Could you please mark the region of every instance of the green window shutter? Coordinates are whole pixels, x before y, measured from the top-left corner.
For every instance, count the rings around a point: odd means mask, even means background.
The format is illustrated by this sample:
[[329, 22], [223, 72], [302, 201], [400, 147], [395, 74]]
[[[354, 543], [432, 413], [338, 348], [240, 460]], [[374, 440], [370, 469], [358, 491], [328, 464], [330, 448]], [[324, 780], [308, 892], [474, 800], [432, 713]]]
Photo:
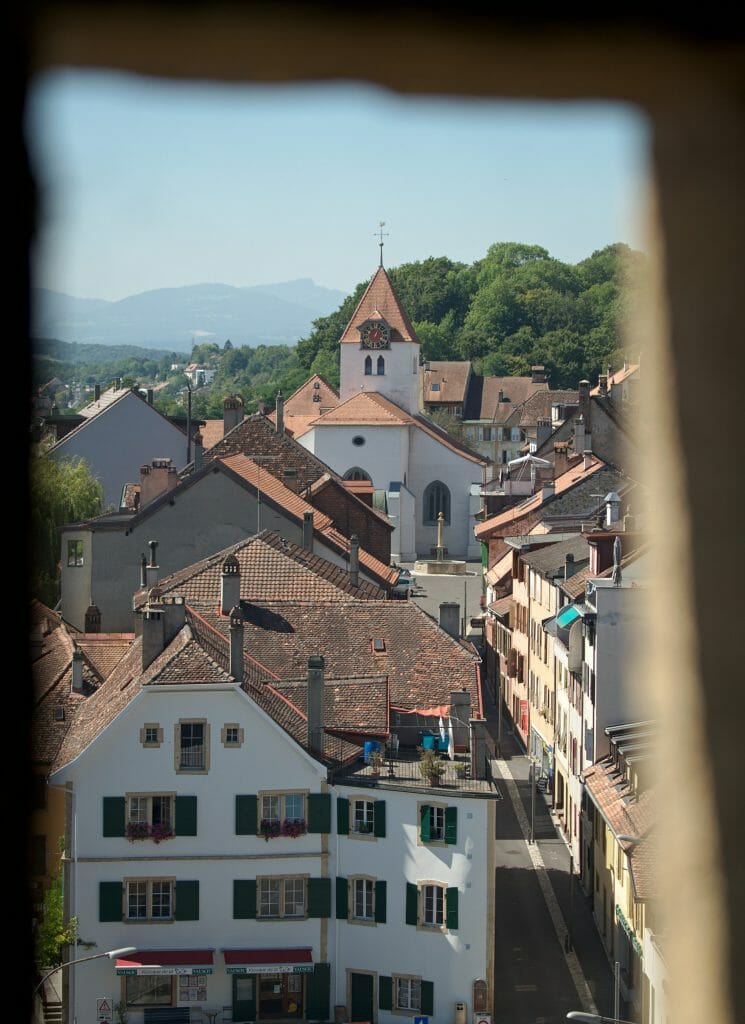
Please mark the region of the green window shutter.
[[178, 921], [191, 921], [199, 919], [199, 881], [176, 881], [175, 892], [176, 901], [174, 918]]
[[258, 831], [258, 800], [256, 795], [236, 795], [235, 816], [235, 827], [237, 835], [257, 835]]
[[446, 925], [449, 930], [454, 930], [458, 929], [458, 901], [459, 893], [457, 888], [449, 887], [446, 891]]
[[406, 924], [416, 926], [418, 922], [418, 890], [416, 884], [410, 883], [406, 883], [406, 905], [405, 916]]
[[327, 793], [321, 794], [310, 794], [308, 797], [308, 833], [330, 833], [331, 829], [331, 796]]
[[349, 807], [349, 802], [348, 798], [342, 797], [337, 797], [337, 834], [346, 836], [349, 832], [349, 820], [350, 816]]
[[386, 808], [385, 801], [379, 800], [374, 803], [374, 835], [377, 837], [385, 837], [386, 833]]
[[331, 916], [331, 878], [310, 878], [308, 881], [308, 917], [315, 918], [327, 918]]
[[386, 923], [386, 908], [387, 886], [385, 879], [375, 882], [375, 921], [378, 923]]
[[445, 811], [445, 842], [449, 844], [457, 844], [457, 807], [447, 807]]
[[306, 997], [305, 1020], [327, 1021], [330, 1019], [330, 963], [315, 963], [312, 974], [306, 975]]
[[103, 797], [103, 837], [122, 837], [126, 835], [125, 824], [125, 797]]
[[256, 896], [257, 886], [255, 880], [234, 880], [233, 885], [233, 919], [256, 919]]
[[392, 976], [378, 976], [378, 995], [379, 1009], [384, 1010], [392, 1010]]
[[433, 982], [421, 980], [421, 1015], [434, 1016], [434, 1003]]
[[122, 882], [99, 882], [99, 921], [106, 922], [121, 921], [123, 917], [122, 905], [123, 901], [123, 893]]
[[336, 877], [336, 918], [346, 920], [348, 916], [348, 882], [346, 878], [342, 877]]
[[429, 805], [421, 805], [420, 810], [420, 838], [422, 842], [429, 842], [431, 837], [430, 828], [430, 824]]
[[175, 832], [176, 836], [197, 836], [197, 796], [176, 796], [175, 801]]

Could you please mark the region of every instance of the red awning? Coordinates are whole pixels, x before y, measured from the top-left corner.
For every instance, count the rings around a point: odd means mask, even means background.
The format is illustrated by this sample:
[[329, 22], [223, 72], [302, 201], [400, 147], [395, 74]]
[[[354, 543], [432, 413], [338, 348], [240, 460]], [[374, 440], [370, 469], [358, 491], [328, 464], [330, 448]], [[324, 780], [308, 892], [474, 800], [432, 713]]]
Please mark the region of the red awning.
[[310, 947], [303, 947], [299, 948], [224, 949], [223, 953], [226, 965], [268, 964], [295, 964], [312, 963], [312, 951]]
[[136, 974], [174, 974], [181, 973], [212, 974], [214, 949], [187, 949], [185, 950], [141, 950], [116, 960], [117, 975]]

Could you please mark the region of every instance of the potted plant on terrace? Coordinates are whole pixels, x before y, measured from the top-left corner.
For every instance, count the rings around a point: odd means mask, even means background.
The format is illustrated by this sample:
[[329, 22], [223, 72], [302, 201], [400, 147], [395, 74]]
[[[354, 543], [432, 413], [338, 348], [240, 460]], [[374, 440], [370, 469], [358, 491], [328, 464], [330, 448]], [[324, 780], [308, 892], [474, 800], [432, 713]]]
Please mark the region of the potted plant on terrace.
[[434, 750], [428, 749], [422, 752], [419, 765], [419, 770], [422, 777], [427, 780], [430, 786], [437, 786], [445, 772], [446, 766]]
[[383, 764], [383, 755], [381, 751], [376, 750], [371, 752], [369, 759], [369, 765], [371, 769], [371, 774], [374, 776], [379, 776], [381, 768]]

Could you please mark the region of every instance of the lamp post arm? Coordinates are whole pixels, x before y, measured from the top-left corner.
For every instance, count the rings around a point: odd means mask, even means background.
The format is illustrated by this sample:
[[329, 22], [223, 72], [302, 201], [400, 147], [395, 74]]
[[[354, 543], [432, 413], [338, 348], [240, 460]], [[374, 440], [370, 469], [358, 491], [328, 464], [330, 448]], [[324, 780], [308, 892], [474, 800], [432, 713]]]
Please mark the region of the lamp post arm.
[[609, 1017], [578, 1011], [571, 1011], [566, 1014], [566, 1020], [581, 1022], [581, 1024], [633, 1024], [633, 1022], [626, 1021], [615, 1017]]
[[126, 947], [124, 948], [102, 952], [90, 955], [63, 963], [49, 971], [39, 982], [35, 987], [32, 995], [35, 996], [50, 977], [57, 972], [84, 962], [107, 957], [111, 959], [129, 954], [136, 951], [136, 947]]

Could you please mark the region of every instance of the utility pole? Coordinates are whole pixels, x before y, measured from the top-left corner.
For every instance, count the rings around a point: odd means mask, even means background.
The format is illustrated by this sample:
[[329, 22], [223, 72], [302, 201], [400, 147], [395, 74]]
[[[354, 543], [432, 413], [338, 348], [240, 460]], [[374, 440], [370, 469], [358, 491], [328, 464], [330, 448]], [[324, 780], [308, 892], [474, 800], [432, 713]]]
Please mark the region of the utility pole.
[[530, 844], [534, 843], [535, 802], [535, 765], [531, 756], [529, 775], [530, 784], [531, 804], [530, 837]]

